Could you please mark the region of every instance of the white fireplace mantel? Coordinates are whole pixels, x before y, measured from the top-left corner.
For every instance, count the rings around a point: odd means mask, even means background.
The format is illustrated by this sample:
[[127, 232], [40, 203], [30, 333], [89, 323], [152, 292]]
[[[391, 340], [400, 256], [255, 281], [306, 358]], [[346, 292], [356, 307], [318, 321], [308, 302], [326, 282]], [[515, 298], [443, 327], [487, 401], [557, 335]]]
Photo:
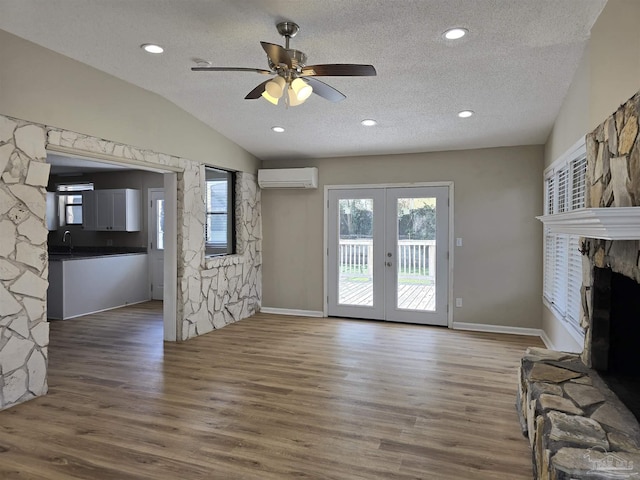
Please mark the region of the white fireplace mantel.
[[608, 208], [583, 208], [564, 213], [540, 216], [536, 218], [543, 222], [553, 233], [562, 233], [591, 238], [610, 240], [631, 240], [640, 239], [640, 207], [610, 207]]

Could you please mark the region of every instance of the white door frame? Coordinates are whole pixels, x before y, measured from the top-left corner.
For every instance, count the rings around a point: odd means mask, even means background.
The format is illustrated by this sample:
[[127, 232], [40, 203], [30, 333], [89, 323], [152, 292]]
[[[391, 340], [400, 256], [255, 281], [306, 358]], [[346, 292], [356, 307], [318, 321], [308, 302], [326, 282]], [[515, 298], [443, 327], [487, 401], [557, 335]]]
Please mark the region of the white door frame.
[[454, 255], [454, 184], [451, 180], [441, 182], [396, 183], [374, 184], [342, 185], [324, 185], [323, 242], [323, 316], [328, 317], [328, 295], [329, 291], [328, 262], [329, 241], [328, 234], [329, 217], [328, 213], [329, 199], [329, 191], [337, 189], [350, 189], [354, 190], [359, 189], [409, 187], [447, 187], [449, 200], [449, 214], [448, 249], [449, 253], [448, 262], [448, 292], [447, 296], [449, 308], [447, 314], [447, 324], [448, 328], [453, 328], [453, 277]]
[[164, 174], [164, 224], [165, 230], [164, 283], [163, 308], [164, 340], [173, 342], [177, 341], [177, 234], [177, 174], [172, 172]]

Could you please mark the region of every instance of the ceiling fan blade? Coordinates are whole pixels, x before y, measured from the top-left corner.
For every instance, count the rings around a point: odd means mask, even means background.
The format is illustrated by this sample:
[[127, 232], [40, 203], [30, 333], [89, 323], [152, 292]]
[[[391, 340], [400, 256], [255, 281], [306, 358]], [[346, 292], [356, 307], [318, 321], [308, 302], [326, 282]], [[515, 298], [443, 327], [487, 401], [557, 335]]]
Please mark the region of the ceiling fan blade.
[[260, 42], [263, 48], [272, 62], [276, 65], [283, 64], [287, 65], [288, 68], [292, 68], [291, 58], [287, 51], [283, 47], [279, 45], [266, 42]]
[[310, 76], [376, 76], [376, 70], [372, 65], [352, 64], [323, 64], [321, 65], [316, 65], [306, 66], [302, 68], [301, 76], [309, 77]]
[[312, 87], [314, 93], [330, 101], [334, 102], [338, 102], [344, 100], [346, 96], [334, 88], [327, 84], [315, 78], [311, 77], [304, 78]]
[[266, 84], [271, 80], [266, 80], [260, 84], [245, 96], [245, 99], [256, 99], [260, 98], [265, 89]]
[[224, 67], [202, 66], [196, 66], [191, 68], [192, 71], [215, 71], [219, 72], [228, 71], [242, 71], [253, 72], [261, 74], [269, 75], [274, 73], [268, 70], [255, 68], [237, 67]]

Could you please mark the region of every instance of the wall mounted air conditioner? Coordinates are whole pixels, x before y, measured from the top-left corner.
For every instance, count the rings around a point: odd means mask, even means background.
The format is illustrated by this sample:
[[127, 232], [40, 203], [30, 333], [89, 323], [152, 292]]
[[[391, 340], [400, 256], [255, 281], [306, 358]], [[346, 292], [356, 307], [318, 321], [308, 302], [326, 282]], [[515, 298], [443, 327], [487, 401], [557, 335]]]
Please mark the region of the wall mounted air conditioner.
[[258, 169], [258, 184], [262, 189], [271, 188], [289, 188], [316, 189], [318, 186], [318, 171], [317, 167], [307, 167], [303, 168], [269, 169]]

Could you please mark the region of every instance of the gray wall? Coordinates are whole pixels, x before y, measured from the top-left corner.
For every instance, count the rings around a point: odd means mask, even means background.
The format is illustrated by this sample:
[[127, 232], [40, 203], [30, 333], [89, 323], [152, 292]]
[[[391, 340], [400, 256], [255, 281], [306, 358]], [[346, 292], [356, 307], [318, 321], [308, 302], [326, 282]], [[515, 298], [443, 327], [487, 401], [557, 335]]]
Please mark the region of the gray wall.
[[319, 168], [320, 189], [314, 190], [264, 190], [262, 195], [263, 209], [263, 307], [319, 311], [323, 310], [323, 185], [453, 181], [455, 190], [454, 235], [463, 238], [463, 247], [454, 248], [454, 296], [463, 298], [463, 308], [454, 308], [454, 322], [462, 322], [532, 328], [540, 328], [542, 284], [542, 226], [534, 217], [542, 211], [542, 193], [540, 187], [543, 165], [543, 150], [541, 146], [501, 148], [388, 156], [336, 158], [294, 162], [265, 162], [264, 167], [315, 166]]

